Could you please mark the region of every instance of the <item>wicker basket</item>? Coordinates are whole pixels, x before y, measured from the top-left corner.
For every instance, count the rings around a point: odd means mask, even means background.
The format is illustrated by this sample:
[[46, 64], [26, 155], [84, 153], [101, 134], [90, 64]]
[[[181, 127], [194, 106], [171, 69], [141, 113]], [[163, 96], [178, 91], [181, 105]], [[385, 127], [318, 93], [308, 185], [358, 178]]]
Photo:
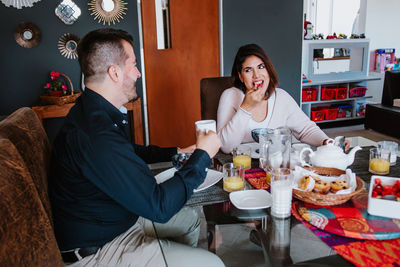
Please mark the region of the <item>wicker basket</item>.
[[55, 96], [41, 95], [40, 97], [42, 104], [47, 105], [61, 105], [75, 102], [75, 100], [82, 94], [79, 92], [74, 92], [73, 88], [73, 84], [68, 76], [64, 74], [60, 74], [60, 76], [62, 76], [69, 82], [70, 88], [70, 95], [60, 96]]
[[[363, 180], [357, 176], [356, 178], [357, 184], [355, 191], [349, 194], [340, 194], [326, 195], [312, 192], [308, 192], [295, 189], [293, 189], [293, 196], [298, 199], [311, 204], [323, 206], [327, 206], [343, 204], [349, 200], [354, 196], [362, 192], [364, 189], [365, 184]], [[311, 170], [320, 175], [329, 176], [339, 176], [345, 173], [345, 171], [334, 168], [316, 167], [309, 168], [305, 168]]]

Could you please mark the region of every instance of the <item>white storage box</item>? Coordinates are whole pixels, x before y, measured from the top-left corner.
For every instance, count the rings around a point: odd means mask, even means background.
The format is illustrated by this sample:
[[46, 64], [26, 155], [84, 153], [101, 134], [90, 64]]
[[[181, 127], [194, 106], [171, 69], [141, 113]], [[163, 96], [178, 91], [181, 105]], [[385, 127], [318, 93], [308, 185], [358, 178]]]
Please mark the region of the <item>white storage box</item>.
[[376, 198], [372, 197], [372, 191], [375, 185], [375, 179], [379, 178], [382, 182], [382, 185], [394, 185], [400, 178], [382, 176], [372, 175], [371, 179], [368, 198], [368, 213], [372, 215], [400, 219], [400, 201], [396, 201], [395, 197], [393, 197], [394, 200], [385, 199], [381, 198]]

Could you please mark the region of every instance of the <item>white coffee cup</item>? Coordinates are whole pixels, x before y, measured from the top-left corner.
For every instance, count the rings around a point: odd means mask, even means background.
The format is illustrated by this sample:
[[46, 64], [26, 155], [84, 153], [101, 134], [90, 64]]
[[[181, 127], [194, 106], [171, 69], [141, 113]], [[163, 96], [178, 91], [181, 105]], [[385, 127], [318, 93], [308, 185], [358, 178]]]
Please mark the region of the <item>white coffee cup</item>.
[[196, 121], [195, 124], [196, 131], [199, 130], [200, 130], [206, 133], [210, 130], [216, 132], [216, 121], [214, 120], [199, 120], [201, 121]]

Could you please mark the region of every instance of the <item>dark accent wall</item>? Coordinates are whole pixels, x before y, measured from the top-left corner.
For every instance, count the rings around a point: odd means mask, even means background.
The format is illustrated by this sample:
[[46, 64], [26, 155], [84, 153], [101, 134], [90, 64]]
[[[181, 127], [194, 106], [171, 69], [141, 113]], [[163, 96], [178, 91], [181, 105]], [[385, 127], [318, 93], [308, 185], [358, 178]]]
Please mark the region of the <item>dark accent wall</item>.
[[303, 37], [303, 0], [294, 0], [223, 0], [223, 46], [224, 68], [224, 75], [230, 75], [233, 62], [237, 51], [240, 46], [250, 43], [255, 43], [263, 47], [270, 58], [277, 72], [280, 83], [280, 87], [288, 91], [298, 103], [300, 102], [301, 74], [302, 41]]
[[[71, 78], [75, 89], [80, 89], [80, 71], [78, 60], [67, 59], [59, 53], [57, 45], [59, 38], [65, 33], [72, 33], [82, 37], [91, 30], [108, 27], [98, 23], [89, 13], [87, 0], [73, 0], [80, 8], [82, 13], [78, 20], [72, 25], [68, 26], [56, 17], [54, 11], [60, 0], [55, 1], [43, 0], [30, 7], [19, 9], [6, 6], [0, 2], [0, 49], [1, 53], [0, 60], [0, 115], [8, 115], [20, 107], [38, 104], [39, 97], [43, 92], [43, 87], [48, 80], [50, 71], [54, 70], [67, 75]], [[31, 22], [37, 25], [41, 31], [42, 39], [38, 46], [29, 49], [21, 47], [15, 42], [13, 34], [16, 27], [22, 21]], [[126, 14], [121, 22], [109, 27], [125, 30], [134, 36], [134, 48], [140, 70], [140, 55], [137, 7], [136, 1], [128, 1]], [[138, 93], [142, 97], [142, 84], [140, 79], [137, 84]]]

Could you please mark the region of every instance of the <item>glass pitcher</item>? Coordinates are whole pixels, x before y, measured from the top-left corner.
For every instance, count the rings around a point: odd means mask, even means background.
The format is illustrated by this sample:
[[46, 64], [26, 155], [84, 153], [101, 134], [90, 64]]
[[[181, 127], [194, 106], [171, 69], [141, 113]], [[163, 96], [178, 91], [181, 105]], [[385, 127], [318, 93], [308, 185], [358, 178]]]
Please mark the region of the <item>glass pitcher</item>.
[[267, 168], [269, 169], [286, 168], [290, 168], [290, 159], [291, 143], [291, 139], [292, 134], [290, 129], [286, 127], [281, 127], [269, 130], [267, 133], [266, 160]]

